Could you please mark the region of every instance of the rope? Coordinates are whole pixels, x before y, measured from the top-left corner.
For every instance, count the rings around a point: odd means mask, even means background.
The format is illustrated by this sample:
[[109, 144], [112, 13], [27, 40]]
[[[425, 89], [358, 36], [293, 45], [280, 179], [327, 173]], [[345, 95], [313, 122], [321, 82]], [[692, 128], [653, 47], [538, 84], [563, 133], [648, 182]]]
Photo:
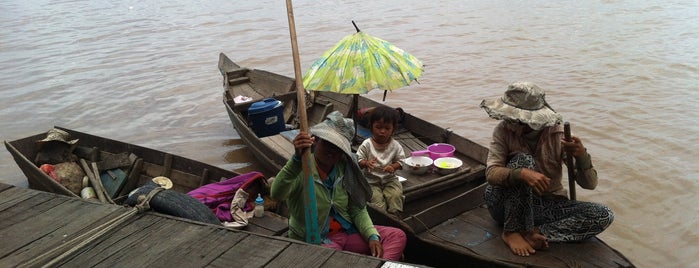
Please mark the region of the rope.
[[[123, 213], [116, 217], [96, 227], [91, 229], [80, 235], [48, 251], [33, 259], [19, 265], [17, 267], [36, 267], [40, 265], [43, 267], [50, 267], [55, 265], [67, 257], [81, 249], [86, 245], [95, 240], [130, 218], [134, 215], [144, 212], [150, 209], [149, 203], [156, 194], [165, 189], [161, 187], [157, 187], [150, 191], [146, 197], [142, 195], [138, 197], [139, 202], [135, 207], [128, 211]], [[58, 256], [53, 258], [51, 257], [61, 251], [64, 251]]]

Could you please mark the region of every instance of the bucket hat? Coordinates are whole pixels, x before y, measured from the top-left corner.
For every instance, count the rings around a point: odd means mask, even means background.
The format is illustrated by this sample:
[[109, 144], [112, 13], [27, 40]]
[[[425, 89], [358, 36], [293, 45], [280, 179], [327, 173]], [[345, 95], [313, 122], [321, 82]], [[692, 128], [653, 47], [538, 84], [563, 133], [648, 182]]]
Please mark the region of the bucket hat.
[[42, 140], [36, 141], [39, 143], [43, 143], [51, 141], [57, 141], [69, 144], [74, 144], [79, 140], [77, 139], [70, 140], [70, 134], [65, 131], [59, 129], [53, 128], [47, 132], [47, 137]]
[[348, 118], [344, 118], [342, 114], [336, 110], [327, 115], [324, 121], [310, 128], [310, 133], [322, 139], [331, 143], [339, 148], [349, 157], [353, 155], [350, 142], [355, 135], [354, 124], [353, 120]]
[[533, 83], [529, 82], [516, 82], [509, 85], [503, 96], [500, 98], [489, 100], [483, 100], [480, 105], [488, 114], [491, 118], [503, 120], [510, 120], [515, 121], [529, 125], [532, 129], [539, 130], [545, 127], [555, 125], [562, 122], [562, 116], [554, 111], [545, 100], [545, 92], [539, 87]]
[[339, 111], [334, 111], [329, 114], [323, 122], [317, 124], [308, 130], [311, 134], [331, 143], [339, 148], [347, 156], [348, 162], [348, 168], [344, 170], [346, 173], [342, 182], [349, 195], [352, 202], [361, 207], [365, 206], [367, 201], [371, 200], [372, 193], [367, 181], [358, 165], [356, 154], [351, 151], [351, 139], [353, 139], [355, 134], [354, 123], [353, 119], [345, 118]]

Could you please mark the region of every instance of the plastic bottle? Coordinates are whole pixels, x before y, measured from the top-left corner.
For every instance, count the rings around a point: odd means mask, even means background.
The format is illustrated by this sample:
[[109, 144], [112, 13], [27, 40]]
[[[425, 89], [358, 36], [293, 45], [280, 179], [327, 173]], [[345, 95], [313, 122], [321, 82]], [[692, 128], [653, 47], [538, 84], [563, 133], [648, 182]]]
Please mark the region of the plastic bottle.
[[263, 206], [264, 201], [260, 194], [257, 195], [259, 196], [255, 199], [254, 216], [257, 217], [263, 217], [264, 215], [264, 204]]

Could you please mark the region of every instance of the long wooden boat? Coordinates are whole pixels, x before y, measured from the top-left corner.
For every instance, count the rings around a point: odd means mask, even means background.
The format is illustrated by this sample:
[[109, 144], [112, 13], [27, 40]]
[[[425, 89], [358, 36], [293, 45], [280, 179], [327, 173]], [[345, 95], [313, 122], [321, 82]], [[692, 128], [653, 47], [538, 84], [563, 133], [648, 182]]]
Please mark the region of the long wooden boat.
[[[462, 266], [470, 264], [479, 266], [584, 267], [634, 267], [626, 257], [597, 238], [577, 243], [555, 243], [547, 250], [537, 252], [534, 256], [520, 257], [513, 254], [500, 238], [501, 228], [490, 217], [482, 197], [486, 183], [485, 175], [487, 148], [451, 131], [406, 113], [402, 125], [393, 137], [402, 144], [406, 152], [419, 151], [434, 143], [448, 143], [456, 148], [455, 156], [465, 164], [459, 171], [446, 175], [440, 175], [433, 172], [420, 176], [400, 169], [397, 174], [407, 179], [403, 182], [405, 199], [403, 214], [397, 217], [370, 206], [370, 213], [375, 223], [398, 227], [405, 231], [409, 240], [405, 251], [408, 261], [436, 266]], [[293, 137], [293, 130], [287, 131], [286, 127], [277, 134], [262, 137], [258, 137], [250, 126], [248, 110], [253, 103], [271, 97], [283, 103], [283, 121], [293, 128], [296, 115], [295, 79], [262, 70], [242, 68], [221, 52], [218, 65], [223, 78], [223, 101], [232, 123], [241, 137], [256, 157], [271, 170], [278, 171], [293, 154], [293, 146], [290, 141]], [[310, 126], [323, 120], [329, 112], [336, 110], [350, 118], [352, 96], [316, 91], [307, 101], [307, 114]], [[359, 95], [358, 109], [385, 105]]]
[[[102, 159], [114, 159], [121, 155], [129, 155], [131, 160], [129, 165], [123, 168], [126, 174], [123, 185], [114, 195], [113, 203], [124, 204], [128, 193], [156, 177], [163, 176], [169, 178], [172, 183], [172, 188], [175, 192], [186, 193], [203, 185], [218, 182], [222, 180], [235, 177], [241, 174], [180, 156], [128, 143], [97, 136], [61, 127], [54, 127], [68, 133], [72, 139], [78, 139], [77, 148], [96, 148]], [[47, 134], [44, 132], [9, 142], [5, 140], [5, 146], [27, 178], [29, 188], [79, 198], [80, 196], [62, 184], [53, 179], [38, 167], [34, 161], [39, 151], [37, 141], [44, 139]], [[248, 226], [243, 230], [266, 235], [281, 235], [287, 231], [288, 227], [286, 218], [270, 211], [264, 217], [251, 219]]]

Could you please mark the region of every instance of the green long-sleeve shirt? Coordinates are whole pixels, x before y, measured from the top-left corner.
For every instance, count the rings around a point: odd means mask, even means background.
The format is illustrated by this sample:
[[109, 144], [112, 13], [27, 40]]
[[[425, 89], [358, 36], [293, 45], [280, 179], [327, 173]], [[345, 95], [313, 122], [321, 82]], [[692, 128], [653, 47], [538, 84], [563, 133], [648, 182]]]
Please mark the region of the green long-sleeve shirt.
[[[332, 192], [324, 186], [318, 174], [314, 160], [310, 165], [314, 180], [314, 184], [318, 215], [318, 225], [320, 230], [326, 230], [329, 223], [328, 218], [330, 214], [331, 207], [333, 207], [336, 213], [352, 224], [366, 241], [372, 235], [379, 235], [376, 230], [365, 206], [360, 207], [351, 202], [348, 194], [342, 182], [348, 164], [346, 160], [341, 160], [335, 166], [335, 172], [336, 176]], [[277, 200], [286, 201], [289, 208], [289, 238], [305, 241], [306, 232], [303, 189], [303, 175], [301, 162], [292, 158], [285, 165], [275, 178], [271, 186], [271, 197]], [[325, 233], [321, 233], [321, 240], [326, 240]]]

